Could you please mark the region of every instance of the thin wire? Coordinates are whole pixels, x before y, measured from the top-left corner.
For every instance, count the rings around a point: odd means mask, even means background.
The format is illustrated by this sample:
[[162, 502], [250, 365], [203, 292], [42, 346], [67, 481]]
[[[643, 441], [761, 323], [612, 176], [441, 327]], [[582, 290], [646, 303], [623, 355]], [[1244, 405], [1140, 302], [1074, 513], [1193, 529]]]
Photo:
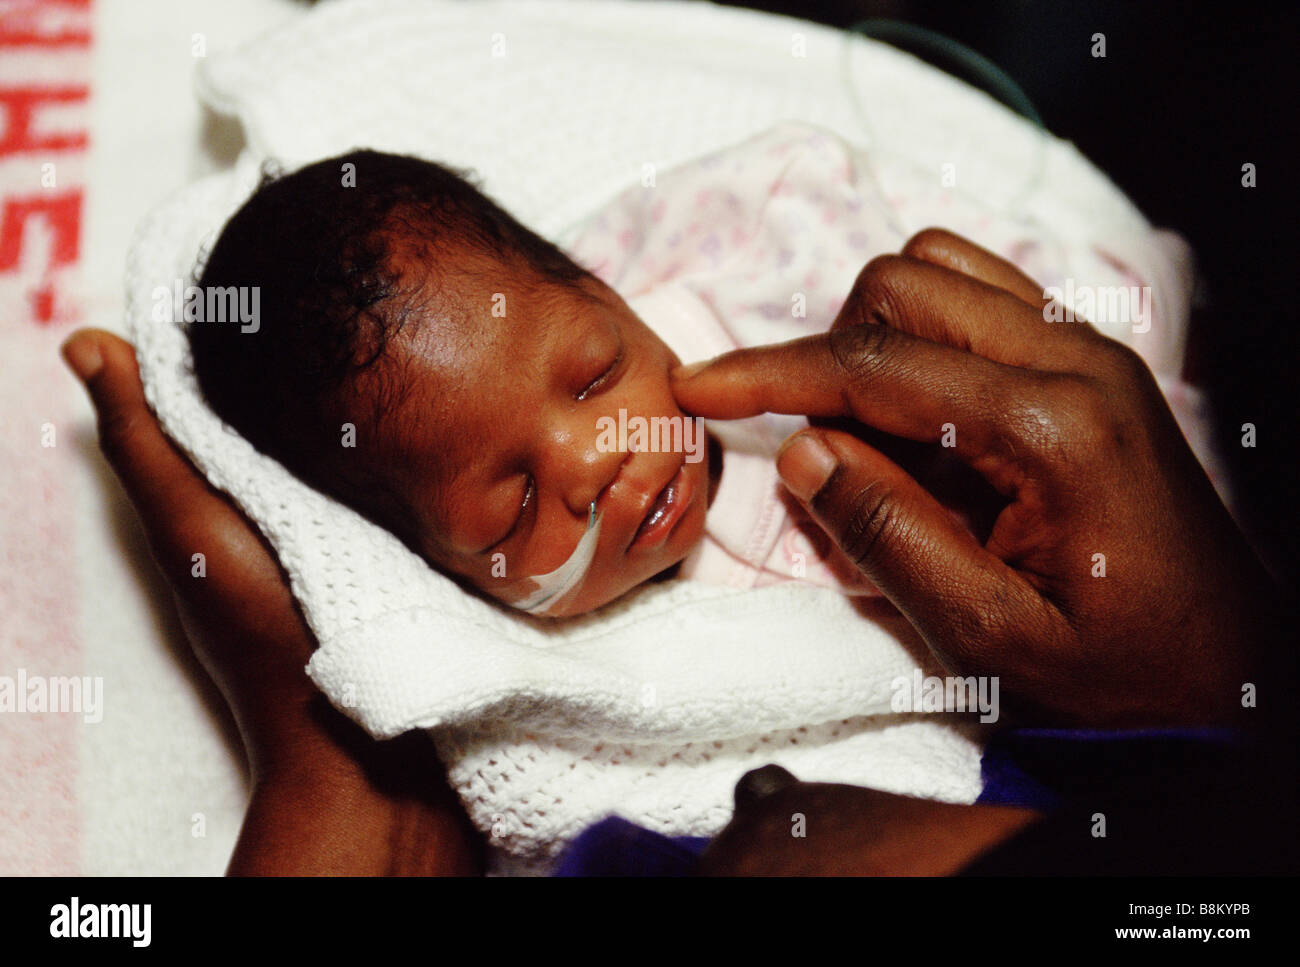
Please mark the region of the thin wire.
[[[856, 32], [856, 26], [843, 31], [841, 50], [841, 74], [854, 109], [873, 152], [881, 152], [885, 150], [859, 94], [859, 87], [853, 75], [852, 53], [854, 40], [866, 42], [870, 39]], [[1025, 203], [1041, 186], [1045, 177], [1050, 134], [1042, 124], [1026, 119], [1035, 124], [1038, 134], [1037, 149], [1031, 174], [1019, 191], [1012, 195], [1007, 204], [1008, 213], [1018, 218], [1026, 216]], [[910, 238], [921, 226], [905, 227], [898, 213], [890, 206], [888, 212], [891, 225], [903, 238]], [[867, 162], [868, 173], [884, 197], [888, 198], [880, 173], [868, 157]]]

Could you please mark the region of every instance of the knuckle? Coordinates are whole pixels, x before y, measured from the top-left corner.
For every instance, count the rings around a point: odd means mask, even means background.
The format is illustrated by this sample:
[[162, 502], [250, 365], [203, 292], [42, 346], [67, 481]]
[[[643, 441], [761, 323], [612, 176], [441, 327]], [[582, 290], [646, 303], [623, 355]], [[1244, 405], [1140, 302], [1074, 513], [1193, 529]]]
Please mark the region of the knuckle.
[[893, 254], [882, 254], [871, 259], [860, 271], [856, 279], [854, 288], [861, 291], [864, 295], [869, 295], [875, 290], [886, 289], [894, 283], [902, 272], [908, 268], [908, 261], [904, 256]]
[[1128, 345], [1113, 339], [1103, 338], [1098, 342], [1095, 352], [1098, 375], [1106, 378], [1119, 380], [1123, 386], [1131, 386], [1146, 376], [1149, 371], [1145, 362], [1139, 354]]
[[139, 421], [136, 415], [118, 410], [114, 410], [100, 415], [97, 424], [97, 433], [100, 450], [111, 463], [115, 463], [127, 451], [131, 438], [138, 431]]
[[1077, 428], [1075, 416], [1080, 406], [1087, 405], [1091, 398], [1087, 381], [1065, 376], [1040, 385], [1035, 393], [1006, 393], [1001, 398], [1012, 400], [1003, 412], [995, 438], [1004, 459], [1021, 466], [1058, 461], [1070, 451]]
[[850, 384], [866, 380], [877, 370], [888, 355], [893, 336], [890, 328], [881, 324], [867, 324], [850, 328], [831, 331], [829, 335], [829, 350], [835, 367], [846, 382]]
[[1032, 637], [1036, 632], [1037, 623], [1026, 606], [1034, 600], [1040, 600], [1036, 594], [1028, 594], [1016, 583], [996, 578], [991, 581], [980, 581], [976, 586], [969, 583], [951, 588], [952, 613], [954, 622], [967, 641], [1008, 643], [1025, 640], [1026, 635]]
[[931, 226], [924, 229], [915, 234], [906, 244], [902, 250], [904, 256], [924, 259], [928, 256], [933, 256], [946, 251], [950, 246], [953, 237], [951, 233], [943, 229]]
[[909, 260], [899, 255], [887, 254], [874, 257], [859, 272], [852, 289], [851, 299], [857, 311], [855, 322], [877, 322], [894, 317], [892, 311], [896, 299], [895, 294], [909, 264]]
[[1058, 381], [1050, 403], [1042, 408], [1043, 415], [1038, 424], [1040, 435], [1037, 441], [1040, 449], [1073, 465], [1092, 461], [1123, 441], [1122, 424], [1115, 411], [1113, 397], [1095, 380], [1076, 377], [1067, 377]]
[[1007, 641], [1011, 638], [1013, 629], [1007, 610], [998, 604], [981, 599], [968, 599], [957, 612], [956, 621], [959, 638], [968, 643], [999, 643]]
[[848, 500], [849, 513], [845, 516], [840, 536], [840, 545], [846, 556], [860, 569], [867, 570], [878, 560], [880, 550], [888, 546], [892, 534], [896, 531], [899, 517], [896, 503], [891, 492], [881, 484], [873, 482], [854, 492]]

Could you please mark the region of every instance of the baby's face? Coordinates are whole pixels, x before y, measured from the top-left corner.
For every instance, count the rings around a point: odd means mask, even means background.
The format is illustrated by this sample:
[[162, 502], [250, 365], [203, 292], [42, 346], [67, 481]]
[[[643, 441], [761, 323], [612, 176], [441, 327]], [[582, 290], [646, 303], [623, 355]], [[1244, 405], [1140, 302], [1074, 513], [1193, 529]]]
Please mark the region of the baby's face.
[[680, 360], [611, 289], [595, 281], [582, 283], [589, 299], [555, 284], [539, 289], [493, 283], [459, 301], [456, 323], [428, 320], [402, 330], [390, 344], [402, 393], [380, 420], [370, 455], [391, 469], [398, 497], [414, 512], [418, 534], [408, 536], [426, 559], [506, 604], [517, 605], [538, 586], [528, 578], [555, 570], [570, 557], [587, 529], [590, 505], [594, 502], [600, 521], [599, 538], [585, 580], [543, 612], [555, 618], [594, 610], [680, 561], [701, 537], [709, 495], [709, 460], [702, 436], [692, 450], [630, 452], [609, 446], [612, 433], [601, 433], [600, 419], [675, 417], [695, 436], [671, 392], [668, 373]]

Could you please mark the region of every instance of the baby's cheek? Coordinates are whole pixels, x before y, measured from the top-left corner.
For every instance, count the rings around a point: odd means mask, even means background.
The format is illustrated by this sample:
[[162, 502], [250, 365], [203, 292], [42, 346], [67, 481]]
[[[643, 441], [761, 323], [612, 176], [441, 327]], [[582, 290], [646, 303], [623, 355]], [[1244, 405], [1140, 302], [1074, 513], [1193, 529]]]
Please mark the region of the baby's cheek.
[[486, 596], [508, 606], [528, 595], [533, 589], [520, 570], [505, 552], [496, 552], [482, 559], [454, 564], [445, 560], [433, 559], [425, 555], [426, 562], [438, 572], [463, 586], [474, 588]]
[[[693, 506], [687, 520], [683, 521], [683, 546], [679, 561], [691, 552], [704, 536], [707, 516], [707, 503], [702, 492], [699, 499]], [[703, 485], [707, 488], [707, 479]]]
[[683, 561], [697, 546], [704, 536], [707, 513], [707, 505], [703, 489], [707, 484], [707, 478], [701, 485], [698, 495], [678, 525], [664, 549], [665, 553], [664, 559], [659, 564], [656, 572], [675, 566]]

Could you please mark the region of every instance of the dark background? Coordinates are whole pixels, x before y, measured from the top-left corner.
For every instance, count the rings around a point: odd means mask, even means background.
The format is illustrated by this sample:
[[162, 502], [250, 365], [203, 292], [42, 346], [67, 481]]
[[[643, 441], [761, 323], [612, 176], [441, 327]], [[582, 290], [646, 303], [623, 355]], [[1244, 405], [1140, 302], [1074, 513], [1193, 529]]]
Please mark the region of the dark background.
[[[1300, 489], [1293, 449], [1297, 444], [1297, 347], [1295, 212], [1291, 180], [1300, 175], [1296, 134], [1297, 3], [1210, 4], [1193, 2], [1035, 2], [1023, 0], [953, 3], [940, 0], [771, 0], [727, 5], [751, 7], [844, 28], [871, 17], [901, 20], [940, 32], [986, 56], [1010, 74], [1025, 91], [1050, 131], [1072, 142], [1123, 189], [1154, 224], [1179, 230], [1193, 245], [1210, 304], [1210, 312], [1195, 320], [1190, 338], [1191, 376], [1211, 394], [1219, 443], [1235, 489], [1241, 523], [1270, 567], [1293, 588], [1300, 571], [1293, 506]], [[1256, 448], [1241, 447], [1241, 425], [1248, 422], [1257, 426]], [[1091, 57], [1091, 36], [1098, 31], [1106, 35], [1106, 58]], [[1257, 188], [1241, 187], [1243, 163], [1256, 164]]]

